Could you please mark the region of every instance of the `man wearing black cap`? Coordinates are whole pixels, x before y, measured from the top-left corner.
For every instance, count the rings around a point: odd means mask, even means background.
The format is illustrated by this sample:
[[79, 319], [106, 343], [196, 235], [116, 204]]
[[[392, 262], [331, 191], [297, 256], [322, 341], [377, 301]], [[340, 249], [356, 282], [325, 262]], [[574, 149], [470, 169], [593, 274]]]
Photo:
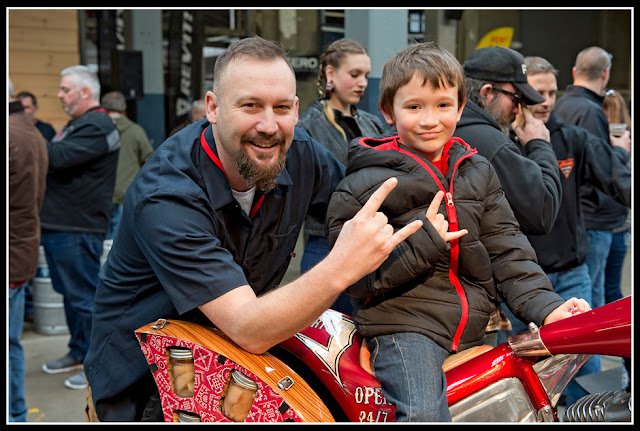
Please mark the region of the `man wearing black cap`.
[[466, 79], [467, 91], [467, 101], [454, 135], [461, 138], [491, 162], [499, 177], [505, 194], [524, 233], [543, 235], [549, 232], [554, 224], [561, 203], [561, 186], [556, 156], [551, 145], [549, 132], [542, 121], [534, 118], [528, 110], [524, 110], [525, 123], [514, 128], [520, 146], [513, 142], [508, 136], [509, 126], [523, 105], [541, 103], [545, 99], [528, 84], [524, 59], [521, 54], [511, 49], [500, 47], [488, 47], [474, 51], [463, 65]]

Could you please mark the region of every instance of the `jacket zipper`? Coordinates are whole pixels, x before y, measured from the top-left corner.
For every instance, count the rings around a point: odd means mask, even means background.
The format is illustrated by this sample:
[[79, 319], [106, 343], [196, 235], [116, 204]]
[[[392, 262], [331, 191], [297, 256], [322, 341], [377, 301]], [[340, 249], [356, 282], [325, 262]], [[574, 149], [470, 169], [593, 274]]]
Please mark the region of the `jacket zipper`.
[[[471, 151], [459, 158], [454, 165], [451, 174], [451, 178], [448, 192], [444, 187], [434, 172], [426, 163], [413, 153], [400, 148], [397, 150], [411, 157], [427, 170], [438, 186], [440, 190], [445, 193], [446, 202], [445, 206], [450, 230], [454, 231], [458, 231], [458, 222], [453, 199], [453, 182], [457, 168], [462, 161], [477, 153], [477, 150], [471, 148], [463, 141], [456, 138], [451, 138], [463, 144], [463, 145]], [[462, 315], [452, 342], [452, 351], [457, 351], [461, 337], [468, 321], [469, 307], [466, 295], [457, 275], [459, 254], [459, 239], [450, 240], [451, 249], [450, 254], [449, 277], [450, 281], [453, 285], [461, 301]]]

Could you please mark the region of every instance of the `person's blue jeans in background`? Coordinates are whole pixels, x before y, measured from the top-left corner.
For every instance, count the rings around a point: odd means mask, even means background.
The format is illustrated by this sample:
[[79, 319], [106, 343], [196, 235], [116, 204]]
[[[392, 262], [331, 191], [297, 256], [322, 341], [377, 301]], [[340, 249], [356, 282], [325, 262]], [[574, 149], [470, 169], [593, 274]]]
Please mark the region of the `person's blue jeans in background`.
[[590, 251], [587, 257], [586, 263], [589, 269], [589, 275], [592, 285], [592, 301], [590, 304], [592, 308], [596, 308], [605, 304], [605, 270], [612, 243], [613, 235], [611, 231], [587, 230], [587, 234], [589, 238]]
[[404, 332], [378, 336], [367, 340], [370, 350], [376, 378], [381, 382], [383, 394], [388, 401], [396, 407], [395, 414], [397, 422], [451, 422], [451, 416], [449, 411], [446, 392], [447, 388], [446, 376], [442, 366], [449, 353], [428, 337], [419, 333]]
[[610, 303], [622, 298], [621, 284], [622, 272], [624, 262], [630, 242], [630, 233], [629, 230], [618, 232], [612, 234], [612, 239], [610, 251], [607, 260], [605, 268], [605, 277], [604, 281], [605, 285], [605, 303]]
[[76, 361], [83, 362], [89, 346], [94, 301], [100, 267], [100, 257], [102, 253], [105, 234], [92, 233], [62, 232], [42, 229], [41, 236], [41, 243], [44, 248], [54, 290], [62, 294], [66, 318], [70, 333], [69, 350], [70, 357]]
[[109, 240], [114, 238], [119, 226], [123, 211], [123, 204], [112, 204], [110, 218], [109, 227], [105, 239]]
[[9, 318], [9, 390], [9, 422], [26, 422], [27, 411], [24, 393], [25, 363], [24, 356], [24, 351], [19, 339], [23, 331], [25, 290], [26, 283], [21, 286], [16, 288], [9, 288], [9, 302], [8, 306]]
[[[301, 260], [301, 274], [302, 274], [317, 264], [328, 255], [329, 251], [327, 239], [324, 237], [310, 235], [307, 239], [302, 259]], [[345, 314], [349, 316], [353, 316], [353, 306], [350, 298], [347, 294], [342, 292], [330, 308]]]
[[325, 237], [309, 235], [306, 241], [303, 256], [301, 260], [300, 269], [301, 275], [313, 267], [328, 255], [329, 252], [327, 239]]

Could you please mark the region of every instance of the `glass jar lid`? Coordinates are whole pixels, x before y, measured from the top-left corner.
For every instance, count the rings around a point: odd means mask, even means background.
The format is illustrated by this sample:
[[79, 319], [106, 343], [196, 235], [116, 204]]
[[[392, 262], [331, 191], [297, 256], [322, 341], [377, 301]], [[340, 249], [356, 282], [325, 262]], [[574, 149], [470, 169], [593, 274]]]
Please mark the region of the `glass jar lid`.
[[189, 359], [193, 358], [193, 352], [189, 349], [185, 348], [175, 347], [176, 348], [171, 348], [169, 353], [171, 358], [182, 359]]
[[240, 386], [244, 388], [252, 390], [256, 390], [257, 388], [257, 384], [252, 380], [237, 370], [233, 370], [232, 373], [232, 377], [235, 382]]
[[179, 422], [201, 422], [200, 416], [194, 413], [179, 411], [178, 414], [178, 418]]

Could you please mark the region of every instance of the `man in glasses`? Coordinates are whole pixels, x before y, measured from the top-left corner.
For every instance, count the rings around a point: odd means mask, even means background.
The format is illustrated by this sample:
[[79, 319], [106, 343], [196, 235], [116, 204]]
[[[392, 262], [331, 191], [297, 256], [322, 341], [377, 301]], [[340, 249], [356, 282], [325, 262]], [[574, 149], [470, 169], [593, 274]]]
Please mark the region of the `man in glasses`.
[[467, 101], [454, 135], [464, 140], [492, 163], [501, 182], [503, 190], [524, 233], [543, 235], [550, 231], [555, 221], [561, 201], [561, 187], [556, 157], [550, 143], [549, 132], [542, 121], [534, 118], [529, 112], [525, 112], [525, 122], [515, 128], [519, 144], [511, 140], [508, 135], [510, 125], [521, 108], [521, 104], [539, 104], [545, 99], [528, 84], [524, 59], [520, 53], [511, 49], [500, 47], [488, 47], [474, 51], [463, 64], [467, 88]]

